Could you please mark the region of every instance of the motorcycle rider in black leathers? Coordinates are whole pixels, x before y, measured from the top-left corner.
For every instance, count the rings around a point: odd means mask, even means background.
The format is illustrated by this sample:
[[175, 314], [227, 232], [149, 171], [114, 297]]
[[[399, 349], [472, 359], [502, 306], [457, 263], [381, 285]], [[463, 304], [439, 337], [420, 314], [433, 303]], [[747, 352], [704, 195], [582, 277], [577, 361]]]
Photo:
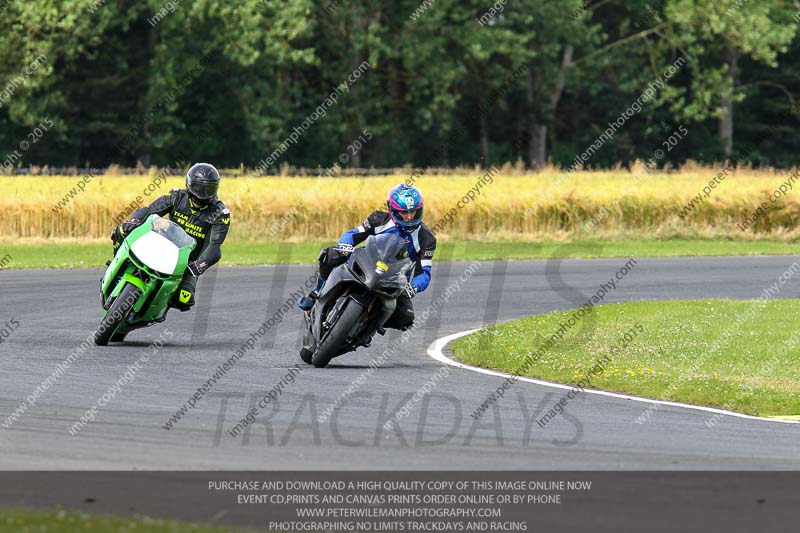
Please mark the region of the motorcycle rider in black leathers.
[[146, 220], [152, 214], [163, 216], [169, 215], [170, 220], [178, 224], [186, 233], [197, 241], [197, 245], [190, 255], [190, 261], [181, 283], [170, 305], [182, 311], [188, 311], [195, 303], [196, 284], [199, 276], [221, 259], [221, 246], [227, 235], [230, 225], [230, 212], [217, 197], [220, 181], [220, 174], [212, 164], [198, 163], [189, 168], [186, 178], [186, 189], [174, 189], [167, 195], [160, 197], [150, 205], [134, 211], [129, 220], [119, 225], [112, 234], [115, 253], [127, 235]]

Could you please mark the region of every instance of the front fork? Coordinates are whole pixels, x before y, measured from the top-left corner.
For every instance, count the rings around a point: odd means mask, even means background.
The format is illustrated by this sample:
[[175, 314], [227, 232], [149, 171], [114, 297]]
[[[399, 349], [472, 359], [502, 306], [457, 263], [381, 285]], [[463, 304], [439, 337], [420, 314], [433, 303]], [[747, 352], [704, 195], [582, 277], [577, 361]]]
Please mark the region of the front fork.
[[[116, 298], [122, 290], [126, 283], [129, 283], [135, 286], [141, 290], [143, 295], [147, 293], [147, 285], [140, 279], [129, 272], [125, 272], [118, 280], [108, 297], [103, 303], [103, 309], [107, 311], [111, 306]], [[137, 301], [134, 307], [134, 311], [138, 311], [142, 304], [141, 298]]]
[[331, 310], [327, 312], [322, 324], [322, 329], [328, 329], [333, 326], [338, 319], [348, 299], [349, 289], [348, 287], [342, 295], [338, 297], [336, 302]]
[[329, 294], [322, 298], [317, 299], [311, 310], [305, 313], [305, 317], [307, 329], [303, 344], [307, 350], [315, 350], [317, 345], [321, 340], [326, 332], [336, 323], [348, 299], [355, 299], [360, 305], [368, 306], [371, 302], [366, 301], [363, 295], [352, 295], [351, 292], [352, 287], [347, 286], [340, 295], [336, 296], [335, 302], [325, 314], [321, 316], [323, 304], [323, 300], [327, 301], [334, 296]]

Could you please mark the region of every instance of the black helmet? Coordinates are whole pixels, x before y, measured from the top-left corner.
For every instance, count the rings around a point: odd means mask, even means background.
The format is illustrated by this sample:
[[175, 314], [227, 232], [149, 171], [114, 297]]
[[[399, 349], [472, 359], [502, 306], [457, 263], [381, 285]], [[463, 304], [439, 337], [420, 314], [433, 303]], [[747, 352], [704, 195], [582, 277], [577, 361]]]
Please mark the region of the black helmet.
[[220, 181], [220, 174], [213, 165], [205, 163], [197, 163], [190, 168], [186, 176], [186, 188], [196, 202], [202, 205], [209, 205], [218, 193]]

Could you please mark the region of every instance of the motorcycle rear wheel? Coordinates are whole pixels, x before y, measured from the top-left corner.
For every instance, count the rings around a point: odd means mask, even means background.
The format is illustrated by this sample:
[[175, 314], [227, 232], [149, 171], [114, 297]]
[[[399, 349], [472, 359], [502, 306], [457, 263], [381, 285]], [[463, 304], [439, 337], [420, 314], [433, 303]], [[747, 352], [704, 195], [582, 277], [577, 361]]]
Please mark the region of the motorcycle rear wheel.
[[312, 360], [313, 352], [309, 350], [308, 351], [305, 347], [301, 347], [299, 351], [299, 355], [300, 355], [302, 361], [307, 364], [312, 364]]

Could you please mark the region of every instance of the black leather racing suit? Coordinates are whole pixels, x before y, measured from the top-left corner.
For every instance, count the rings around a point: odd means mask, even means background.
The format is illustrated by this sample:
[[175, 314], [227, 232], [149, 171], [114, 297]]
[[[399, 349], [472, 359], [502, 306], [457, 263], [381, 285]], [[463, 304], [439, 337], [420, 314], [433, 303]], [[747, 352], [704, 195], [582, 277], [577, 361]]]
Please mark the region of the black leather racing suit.
[[[221, 259], [221, 248], [230, 227], [230, 212], [220, 200], [216, 198], [207, 206], [199, 207], [190, 201], [189, 193], [184, 189], [173, 189], [169, 194], [161, 197], [148, 206], [138, 209], [131, 214], [131, 219], [135, 219], [142, 223], [151, 215], [167, 216], [197, 241], [197, 246], [190, 255], [190, 259], [199, 275]], [[194, 305], [197, 279], [188, 268], [176, 294], [175, 306], [179, 308], [187, 308]], [[116, 249], [125, 236], [119, 226], [112, 236]]]

